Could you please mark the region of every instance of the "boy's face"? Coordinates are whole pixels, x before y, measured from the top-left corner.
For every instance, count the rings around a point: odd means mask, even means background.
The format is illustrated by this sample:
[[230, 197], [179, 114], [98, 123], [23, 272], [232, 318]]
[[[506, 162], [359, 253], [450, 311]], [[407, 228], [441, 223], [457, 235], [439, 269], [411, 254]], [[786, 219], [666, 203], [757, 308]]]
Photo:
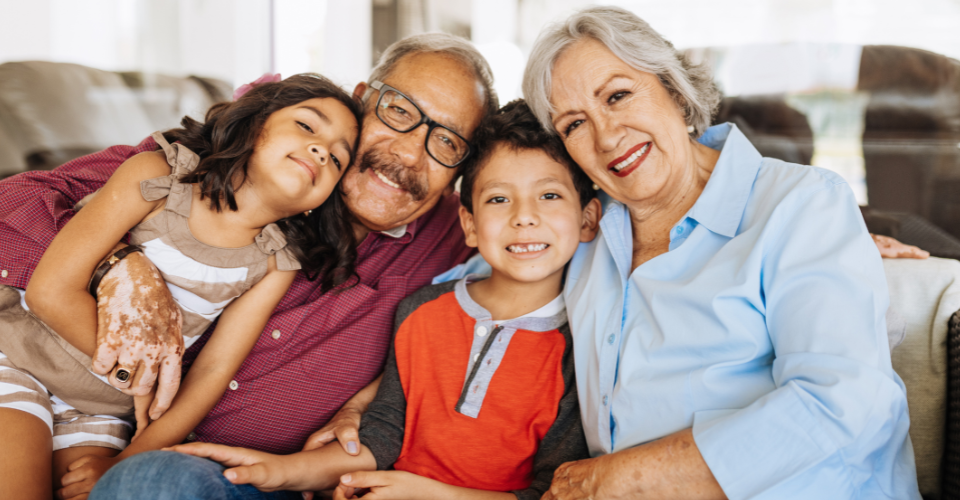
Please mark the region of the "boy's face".
[[560, 272], [576, 251], [579, 243], [592, 241], [596, 234], [600, 212], [600, 202], [595, 198], [582, 210], [580, 204], [580, 198], [568, 169], [541, 150], [516, 150], [500, 145], [482, 165], [473, 187], [473, 215], [461, 206], [460, 215], [468, 246], [476, 247], [495, 271], [519, 282], [537, 282]]

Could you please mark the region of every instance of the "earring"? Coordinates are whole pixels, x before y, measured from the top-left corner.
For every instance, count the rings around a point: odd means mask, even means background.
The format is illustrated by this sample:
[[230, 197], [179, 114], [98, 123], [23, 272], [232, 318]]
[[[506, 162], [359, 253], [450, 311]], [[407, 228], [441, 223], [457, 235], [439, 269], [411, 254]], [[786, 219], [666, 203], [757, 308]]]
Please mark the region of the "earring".
[[598, 189], [599, 191], [599, 186], [595, 183], [593, 184], [592, 185], [593, 190], [597, 191]]
[[696, 128], [692, 125], [688, 125], [690, 126], [687, 126], [687, 132], [690, 134], [694, 133], [695, 129]]
[[312, 208], [311, 210], [308, 210], [302, 213], [306, 216], [309, 216], [312, 212]]

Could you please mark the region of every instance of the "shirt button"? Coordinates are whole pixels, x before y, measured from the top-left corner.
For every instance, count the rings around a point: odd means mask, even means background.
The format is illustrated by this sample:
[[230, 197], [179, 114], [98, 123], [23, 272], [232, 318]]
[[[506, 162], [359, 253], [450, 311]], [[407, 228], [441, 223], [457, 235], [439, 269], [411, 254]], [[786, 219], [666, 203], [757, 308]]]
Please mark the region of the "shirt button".
[[602, 399], [602, 402], [603, 406], [607, 406], [608, 400], [608, 396], [606, 395], [604, 395]]
[[237, 390], [239, 386], [238, 382], [235, 380], [231, 380], [228, 386], [230, 390]]
[[677, 227], [676, 231], [678, 235], [679, 234], [682, 234], [684, 232], [684, 228], [682, 227]]
[[608, 344], [613, 344], [615, 340], [615, 334], [610, 334], [608, 338]]
[[8, 272], [7, 270], [4, 270], [0, 271], [0, 277], [5, 278], [7, 278], [9, 273]]
[[196, 432], [191, 432], [187, 435], [186, 439], [189, 441], [195, 441], [197, 437], [198, 436], [194, 433]]
[[279, 339], [281, 335], [281, 334], [280, 330], [276, 329], [272, 331], [271, 335], [273, 339]]
[[484, 326], [479, 326], [476, 331], [477, 335], [480, 337], [484, 337], [488, 332], [487, 328]]

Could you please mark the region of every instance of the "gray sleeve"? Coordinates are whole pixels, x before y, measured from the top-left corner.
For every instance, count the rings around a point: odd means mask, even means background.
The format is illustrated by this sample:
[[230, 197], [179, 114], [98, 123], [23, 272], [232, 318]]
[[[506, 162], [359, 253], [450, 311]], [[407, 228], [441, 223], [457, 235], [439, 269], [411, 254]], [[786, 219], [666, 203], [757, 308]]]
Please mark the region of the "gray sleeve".
[[[406, 400], [399, 374], [394, 343], [392, 339], [382, 379], [376, 395], [363, 415], [359, 433], [360, 441], [370, 449], [376, 460], [378, 470], [390, 470], [398, 458], [402, 449], [405, 426]], [[402, 301], [397, 310], [394, 329], [394, 340], [398, 330], [407, 317], [423, 304], [453, 290], [456, 282], [451, 282], [424, 287]]]
[[589, 458], [589, 453], [582, 426], [574, 369], [573, 344], [569, 327], [566, 323], [558, 329], [564, 334], [566, 342], [562, 363], [562, 373], [565, 385], [565, 391], [558, 406], [557, 418], [544, 437], [534, 458], [533, 473], [535, 479], [527, 489], [512, 491], [521, 500], [538, 500], [550, 487], [555, 471], [562, 463]]
[[406, 402], [396, 363], [395, 349], [391, 346], [382, 380], [375, 397], [362, 417], [359, 435], [360, 441], [370, 449], [376, 460], [378, 470], [390, 470], [398, 458], [402, 448], [404, 434]]

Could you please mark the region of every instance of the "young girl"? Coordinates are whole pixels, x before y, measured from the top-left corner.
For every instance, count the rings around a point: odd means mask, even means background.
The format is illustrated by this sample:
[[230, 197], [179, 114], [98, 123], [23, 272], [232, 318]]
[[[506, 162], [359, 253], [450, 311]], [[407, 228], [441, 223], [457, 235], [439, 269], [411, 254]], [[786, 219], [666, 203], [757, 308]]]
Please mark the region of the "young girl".
[[[41, 259], [25, 293], [5, 286], [0, 291], [0, 498], [48, 499], [66, 468], [81, 456], [92, 455], [70, 466], [73, 470], [85, 464], [91, 472], [64, 497], [86, 493], [107, 469], [122, 458], [181, 442], [219, 400], [300, 268], [312, 279], [321, 274], [323, 292], [344, 283], [354, 274], [355, 241], [337, 185], [354, 157], [361, 115], [360, 105], [333, 83], [318, 75], [301, 75], [255, 86], [235, 102], [212, 106], [203, 124], [184, 117], [183, 128], [153, 135], [161, 149], [133, 157], [119, 167], [99, 193], [62, 229]], [[218, 325], [192, 367], [170, 409], [148, 427], [138, 429], [137, 439], [127, 447], [131, 425], [116, 416], [129, 416], [130, 400], [89, 369], [98, 327], [97, 304], [87, 285], [112, 263], [119, 268], [130, 254], [143, 254], [158, 267], [179, 310], [186, 349], [219, 317]], [[127, 278], [115, 294], [150, 299], [150, 276]], [[113, 246], [129, 232], [132, 248]], [[148, 315], [158, 304], [133, 304]], [[149, 334], [123, 323], [131, 335]], [[119, 322], [138, 323], [120, 314]]]

